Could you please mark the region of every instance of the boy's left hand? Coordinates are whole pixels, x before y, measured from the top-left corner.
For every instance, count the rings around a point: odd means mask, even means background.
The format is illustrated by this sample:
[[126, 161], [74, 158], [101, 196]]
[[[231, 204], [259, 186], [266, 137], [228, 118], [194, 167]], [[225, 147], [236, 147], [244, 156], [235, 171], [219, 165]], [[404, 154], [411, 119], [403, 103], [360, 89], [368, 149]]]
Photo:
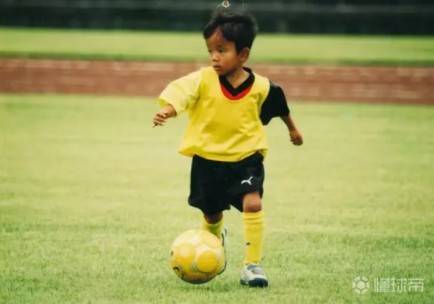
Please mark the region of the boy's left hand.
[[303, 139], [301, 133], [296, 129], [292, 130], [291, 130], [289, 135], [290, 135], [291, 142], [295, 145], [297, 145], [298, 146], [303, 144]]

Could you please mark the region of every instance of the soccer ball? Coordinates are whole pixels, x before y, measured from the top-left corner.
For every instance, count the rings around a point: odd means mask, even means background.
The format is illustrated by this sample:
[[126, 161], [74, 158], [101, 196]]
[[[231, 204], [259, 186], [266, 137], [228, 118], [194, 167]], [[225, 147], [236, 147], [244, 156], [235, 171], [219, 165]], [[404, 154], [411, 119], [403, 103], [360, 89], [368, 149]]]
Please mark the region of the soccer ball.
[[172, 268], [178, 277], [187, 282], [194, 284], [201, 284], [210, 281], [225, 268], [225, 259], [224, 250], [220, 240], [213, 234], [205, 230], [188, 230], [177, 237], [171, 246], [170, 263]]

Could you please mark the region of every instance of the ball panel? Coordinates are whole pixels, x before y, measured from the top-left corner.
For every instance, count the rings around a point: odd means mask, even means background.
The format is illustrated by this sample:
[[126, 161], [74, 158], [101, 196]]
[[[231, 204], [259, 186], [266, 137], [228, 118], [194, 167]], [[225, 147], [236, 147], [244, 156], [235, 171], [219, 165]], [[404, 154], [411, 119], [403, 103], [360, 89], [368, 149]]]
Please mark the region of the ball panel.
[[184, 274], [181, 278], [183, 281], [194, 284], [202, 284], [207, 282], [214, 278], [214, 275], [210, 275], [205, 273], [197, 272], [189, 272], [191, 273]]
[[176, 261], [178, 265], [179, 265], [184, 269], [190, 268], [190, 267], [195, 259], [196, 254], [195, 247], [190, 244], [186, 243], [187, 244], [181, 244], [173, 249], [174, 256], [176, 257]]
[[190, 243], [192, 244], [196, 243], [196, 238], [197, 240], [196, 234], [197, 236], [196, 230], [189, 230], [184, 232], [177, 237], [172, 244], [172, 247], [175, 247], [179, 245], [180, 244], [186, 243]]
[[217, 248], [221, 247], [221, 241], [218, 237], [213, 234], [206, 231], [205, 232], [201, 237], [203, 242], [207, 244], [208, 246], [213, 248]]
[[208, 249], [199, 253], [196, 257], [196, 266], [198, 270], [202, 272], [209, 273], [213, 272], [217, 269], [218, 265], [218, 260], [216, 255], [214, 251]]

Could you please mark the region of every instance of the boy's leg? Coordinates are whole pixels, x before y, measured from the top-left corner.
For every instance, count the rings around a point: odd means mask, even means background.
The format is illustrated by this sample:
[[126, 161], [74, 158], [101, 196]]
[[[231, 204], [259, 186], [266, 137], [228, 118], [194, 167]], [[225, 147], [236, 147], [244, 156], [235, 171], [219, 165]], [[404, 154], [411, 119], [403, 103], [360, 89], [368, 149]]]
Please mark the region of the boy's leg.
[[220, 271], [218, 273], [219, 275], [225, 271], [227, 263], [226, 256], [226, 234], [227, 232], [225, 228], [223, 232], [223, 212], [218, 212], [220, 213], [212, 214], [203, 214], [202, 225], [202, 229], [206, 230], [212, 233], [218, 237], [221, 241], [224, 248], [225, 260], [224, 264]]
[[259, 192], [247, 193], [243, 198], [243, 215], [244, 233], [246, 245], [245, 253], [244, 266], [241, 272], [241, 284], [248, 285], [254, 287], [268, 287], [268, 281], [263, 270], [259, 264], [262, 258], [263, 244], [264, 220], [264, 215], [262, 209], [262, 204], [260, 194]]
[[210, 214], [203, 214], [202, 225], [202, 229], [206, 230], [212, 233], [218, 237], [218, 238], [222, 238], [221, 237], [223, 226], [223, 212], [218, 212], [220, 213]]
[[262, 209], [262, 205], [260, 196], [259, 192], [253, 192], [245, 195], [243, 199], [243, 215], [244, 235], [246, 243], [244, 264], [256, 264], [260, 263], [262, 257], [263, 243], [264, 221], [264, 215]]

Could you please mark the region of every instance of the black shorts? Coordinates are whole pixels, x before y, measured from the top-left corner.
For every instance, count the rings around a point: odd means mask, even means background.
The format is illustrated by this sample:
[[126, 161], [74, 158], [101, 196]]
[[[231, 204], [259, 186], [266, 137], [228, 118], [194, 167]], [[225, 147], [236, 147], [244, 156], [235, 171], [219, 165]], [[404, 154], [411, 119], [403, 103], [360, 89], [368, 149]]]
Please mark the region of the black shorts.
[[264, 172], [263, 157], [259, 152], [238, 162], [225, 162], [208, 160], [198, 156], [194, 156], [192, 160], [190, 189], [190, 193], [188, 201], [190, 205], [200, 209], [204, 214], [215, 214], [225, 210], [230, 209], [230, 204], [242, 212], [242, 201], [245, 194], [255, 192], [259, 192], [262, 198], [263, 192]]

